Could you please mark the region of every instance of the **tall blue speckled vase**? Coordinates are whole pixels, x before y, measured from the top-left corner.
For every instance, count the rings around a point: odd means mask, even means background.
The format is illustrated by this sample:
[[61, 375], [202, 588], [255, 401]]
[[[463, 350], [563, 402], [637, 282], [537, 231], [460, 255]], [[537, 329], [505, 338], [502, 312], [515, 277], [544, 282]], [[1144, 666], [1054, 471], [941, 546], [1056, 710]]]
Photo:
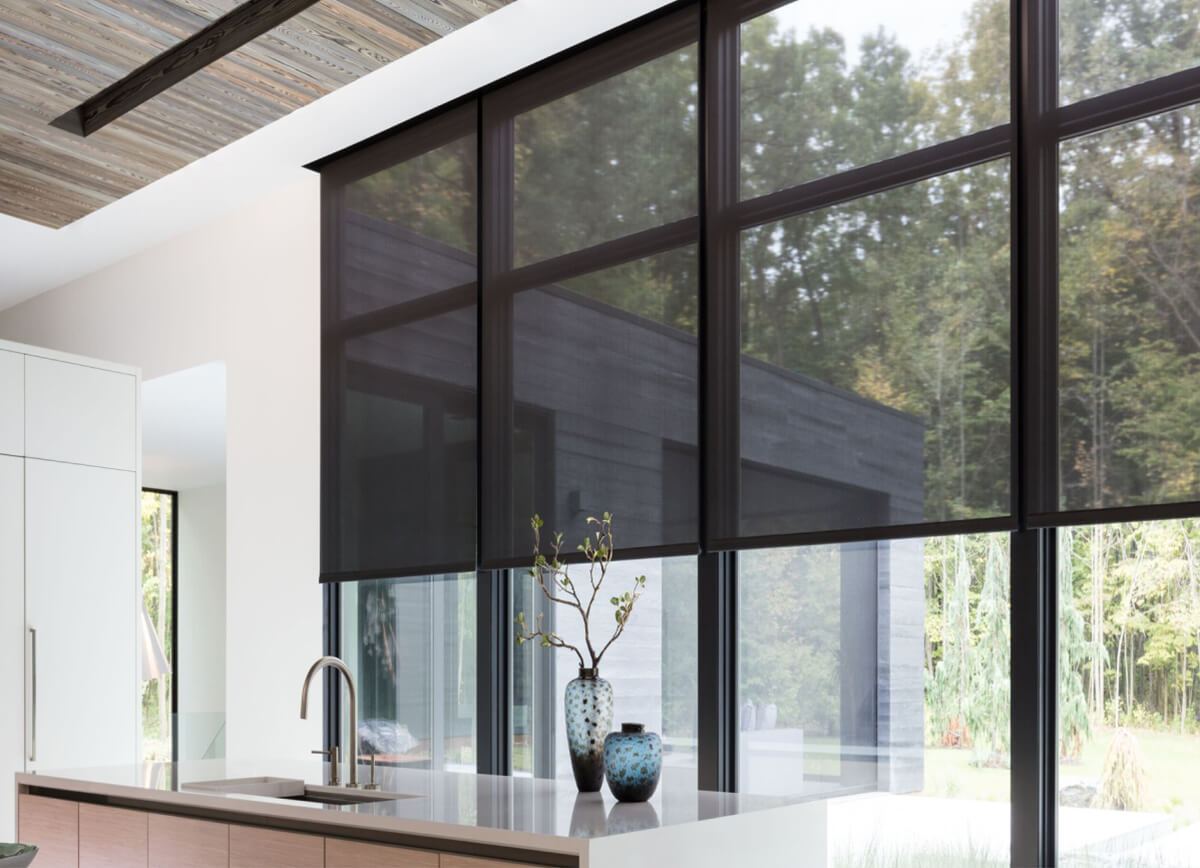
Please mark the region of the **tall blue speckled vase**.
[[613, 711], [613, 693], [611, 683], [599, 677], [597, 669], [580, 668], [578, 677], [567, 685], [564, 699], [569, 753], [577, 786], [581, 792], [598, 792], [604, 780], [604, 738], [612, 727]]
[[646, 802], [654, 793], [660, 780], [662, 765], [662, 743], [658, 733], [646, 732], [643, 723], [623, 723], [621, 732], [612, 732], [606, 738], [604, 748], [604, 761], [609, 788], [616, 799], [621, 802]]

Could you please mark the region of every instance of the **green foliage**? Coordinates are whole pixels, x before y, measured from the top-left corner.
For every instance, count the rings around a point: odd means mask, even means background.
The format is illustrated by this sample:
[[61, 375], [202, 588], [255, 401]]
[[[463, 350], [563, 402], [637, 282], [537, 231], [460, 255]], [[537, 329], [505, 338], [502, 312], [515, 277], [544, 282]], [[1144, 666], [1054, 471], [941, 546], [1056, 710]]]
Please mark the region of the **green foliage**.
[[1057, 576], [1058, 610], [1059, 744], [1059, 757], [1077, 758], [1091, 735], [1091, 727], [1085, 695], [1082, 673], [1083, 662], [1091, 658], [1084, 634], [1084, 620], [1076, 606], [1072, 585], [1072, 551], [1069, 529], [1061, 539]]
[[1009, 575], [1006, 540], [1002, 536], [990, 535], [986, 539], [986, 558], [983, 581], [975, 620], [978, 639], [973, 649], [975, 658], [970, 685], [971, 700], [968, 705], [966, 715], [975, 750], [976, 763], [982, 765], [1006, 765], [1010, 746], [1011, 648], [1009, 605]]
[[816, 737], [839, 736], [841, 713], [841, 554], [838, 545], [784, 549], [768, 549], [741, 553], [739, 564], [739, 621], [750, 628], [738, 631], [740, 701], [777, 705], [777, 726], [803, 728], [806, 742]]
[[927, 664], [926, 677], [927, 741], [931, 746], [971, 747], [976, 765], [1007, 766], [1010, 741], [1010, 623], [1007, 537], [1000, 534], [940, 538], [926, 542], [926, 625]]

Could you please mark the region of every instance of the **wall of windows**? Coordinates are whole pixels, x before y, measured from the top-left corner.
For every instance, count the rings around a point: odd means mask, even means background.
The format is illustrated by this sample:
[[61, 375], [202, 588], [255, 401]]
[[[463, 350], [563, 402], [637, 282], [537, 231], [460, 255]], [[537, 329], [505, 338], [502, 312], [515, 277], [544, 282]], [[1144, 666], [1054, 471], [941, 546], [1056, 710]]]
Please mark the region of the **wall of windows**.
[[[1080, 537], [1058, 538], [1058, 527], [1200, 516], [1196, 206], [1193, 150], [1200, 79], [1196, 10], [1163, 0], [964, 0], [940, 5], [936, 16], [771, 0], [683, 1], [320, 164], [324, 183], [322, 580], [343, 585], [326, 596], [344, 619], [365, 588], [453, 587], [461, 620], [433, 645], [458, 653], [417, 690], [422, 708], [392, 708], [434, 763], [472, 765], [456, 743], [471, 720], [478, 770], [556, 777], [566, 770], [556, 715], [572, 662], [511, 641], [514, 613], [545, 607], [519, 569], [530, 562], [529, 516], [577, 540], [589, 515], [613, 512], [621, 573], [645, 571], [653, 591], [606, 675], [627, 684], [617, 710], [661, 729], [671, 763], [707, 789], [876, 796], [884, 851], [849, 852], [835, 864], [927, 864], [948, 845], [950, 864], [1050, 865], [1101, 840], [1059, 814], [1059, 742], [1077, 708], [1058, 682], [1083, 678], [1093, 719], [1105, 715], [1098, 638], [1080, 658], [1062, 570], [1078, 570]], [[1186, 673], [1144, 702], [1188, 727]], [[432, 610], [428, 589], [389, 615]], [[345, 621], [342, 647], [357, 650], [365, 634]], [[1125, 675], [1141, 658], [1120, 646]], [[1190, 668], [1187, 645], [1167, 649]], [[944, 840], [948, 828], [975, 840]]]

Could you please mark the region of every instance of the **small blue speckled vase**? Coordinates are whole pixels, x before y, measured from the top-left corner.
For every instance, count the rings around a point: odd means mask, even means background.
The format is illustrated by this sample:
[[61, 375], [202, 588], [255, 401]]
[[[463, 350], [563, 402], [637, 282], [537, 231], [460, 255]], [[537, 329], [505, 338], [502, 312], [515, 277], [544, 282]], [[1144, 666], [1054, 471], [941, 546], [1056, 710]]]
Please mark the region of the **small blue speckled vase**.
[[656, 733], [646, 731], [644, 725], [635, 723], [623, 723], [621, 732], [610, 733], [604, 741], [604, 761], [607, 781], [613, 796], [620, 802], [646, 802], [654, 793], [660, 780], [662, 764], [662, 745], [660, 736]]
[[605, 736], [612, 727], [613, 709], [613, 691], [610, 683], [599, 677], [596, 669], [580, 668], [578, 678], [568, 683], [564, 699], [569, 753], [577, 787], [582, 792], [598, 792], [605, 778], [604, 749]]

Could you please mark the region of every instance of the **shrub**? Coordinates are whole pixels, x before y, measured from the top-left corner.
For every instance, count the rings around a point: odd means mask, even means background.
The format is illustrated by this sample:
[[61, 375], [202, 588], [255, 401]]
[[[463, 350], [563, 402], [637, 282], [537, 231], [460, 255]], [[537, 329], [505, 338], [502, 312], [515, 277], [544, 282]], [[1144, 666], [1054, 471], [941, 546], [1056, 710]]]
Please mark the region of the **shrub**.
[[1147, 776], [1144, 759], [1137, 739], [1128, 728], [1116, 729], [1103, 763], [1098, 801], [1099, 807], [1123, 810], [1140, 810], [1147, 801]]

